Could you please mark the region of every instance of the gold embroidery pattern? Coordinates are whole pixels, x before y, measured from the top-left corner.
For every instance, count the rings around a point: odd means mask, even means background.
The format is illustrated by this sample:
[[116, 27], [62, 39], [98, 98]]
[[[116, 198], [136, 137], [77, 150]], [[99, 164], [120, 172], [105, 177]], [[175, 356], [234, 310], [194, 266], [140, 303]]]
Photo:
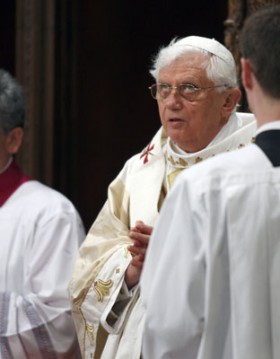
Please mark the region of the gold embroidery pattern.
[[184, 160], [181, 158], [179, 158], [179, 161], [178, 161], [180, 165], [185, 167], [188, 166], [188, 163]]
[[92, 325], [88, 324], [86, 324], [86, 331], [91, 345], [95, 344], [94, 343], [93, 327]]
[[169, 155], [168, 160], [173, 166], [179, 165], [185, 167], [189, 166], [188, 165], [188, 162], [184, 160], [181, 158], [180, 157], [178, 161], [174, 161], [176, 160], [172, 157], [174, 156], [170, 156]]
[[198, 156], [197, 158], [196, 156], [195, 162], [196, 164], [204, 160], [202, 158]]
[[178, 168], [180, 169], [177, 169], [168, 175], [167, 177], [169, 188], [171, 188], [172, 187], [177, 176], [180, 172], [184, 170], [183, 168]]
[[172, 156], [171, 156], [167, 158], [170, 163], [171, 163], [174, 167], [176, 163]]
[[105, 296], [109, 295], [110, 293], [110, 289], [113, 285], [113, 281], [112, 280], [104, 281], [100, 279], [98, 281], [94, 282], [94, 289], [97, 294], [99, 303], [100, 302], [103, 302]]
[[128, 257], [130, 253], [127, 247], [125, 247], [124, 250], [125, 254], [124, 252], [124, 257], [127, 258], [128, 258]]

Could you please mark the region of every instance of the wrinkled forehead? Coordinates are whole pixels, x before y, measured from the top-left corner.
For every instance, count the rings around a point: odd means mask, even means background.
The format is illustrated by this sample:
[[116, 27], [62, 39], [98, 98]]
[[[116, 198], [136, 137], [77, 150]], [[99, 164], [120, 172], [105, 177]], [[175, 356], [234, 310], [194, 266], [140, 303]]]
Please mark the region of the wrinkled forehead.
[[208, 52], [208, 51], [200, 49], [187, 46], [186, 48], [185, 46], [178, 49], [181, 51], [177, 51], [179, 50], [175, 48], [173, 52], [172, 49], [169, 49], [168, 56], [164, 56], [160, 59], [159, 64], [159, 69], [161, 69], [167, 66], [173, 65], [175, 63], [181, 62], [182, 64], [185, 60], [185, 66], [188, 66], [188, 63], [193, 60], [194, 58], [197, 63], [197, 67], [198, 66], [205, 69], [208, 64], [209, 64], [211, 56], [213, 55]]
[[189, 51], [186, 53], [184, 53], [168, 62], [159, 70], [159, 74], [158, 78], [160, 82], [162, 78], [177, 78], [192, 77], [207, 78], [207, 74], [206, 69], [209, 64], [209, 59], [211, 55], [208, 53], [203, 53], [195, 51]]

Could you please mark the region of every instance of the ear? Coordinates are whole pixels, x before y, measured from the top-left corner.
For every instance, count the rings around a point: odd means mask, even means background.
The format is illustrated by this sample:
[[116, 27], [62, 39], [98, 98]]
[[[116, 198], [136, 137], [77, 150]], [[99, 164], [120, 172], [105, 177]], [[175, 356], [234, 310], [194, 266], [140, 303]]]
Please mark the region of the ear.
[[6, 143], [6, 148], [7, 152], [11, 155], [13, 155], [17, 153], [22, 143], [23, 139], [23, 135], [24, 133], [22, 128], [18, 127], [16, 127], [7, 134]]
[[230, 115], [237, 105], [241, 97], [241, 92], [239, 88], [233, 88], [226, 91], [224, 101], [222, 108], [223, 114], [224, 112], [225, 117], [227, 117]]
[[242, 83], [245, 89], [247, 89], [247, 90], [252, 88], [252, 73], [253, 75], [252, 67], [248, 59], [243, 58], [242, 57], [240, 61], [241, 63], [241, 67], [242, 73], [241, 75], [242, 79]]

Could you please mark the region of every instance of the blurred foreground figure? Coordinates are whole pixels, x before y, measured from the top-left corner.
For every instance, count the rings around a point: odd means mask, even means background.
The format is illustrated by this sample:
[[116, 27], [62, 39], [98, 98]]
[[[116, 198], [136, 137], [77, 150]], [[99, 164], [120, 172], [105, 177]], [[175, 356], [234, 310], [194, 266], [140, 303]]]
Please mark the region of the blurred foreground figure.
[[141, 291], [146, 314], [143, 343], [143, 359], [150, 359], [275, 359], [280, 358], [280, 204], [280, 40], [280, 6], [258, 12], [247, 21], [240, 40], [242, 57], [242, 78], [250, 107], [256, 117], [259, 126], [255, 143], [243, 149], [220, 155], [208, 160], [181, 174], [164, 204], [150, 243], [141, 280]]
[[0, 359], [76, 359], [80, 357], [74, 326], [70, 311], [67, 288], [73, 264], [73, 260], [84, 237], [84, 229], [78, 214], [71, 202], [59, 193], [27, 177], [17, 165], [13, 157], [18, 151], [23, 140], [25, 107], [22, 88], [11, 75], [4, 70], [0, 70], [0, 242], [1, 246], [0, 257]]

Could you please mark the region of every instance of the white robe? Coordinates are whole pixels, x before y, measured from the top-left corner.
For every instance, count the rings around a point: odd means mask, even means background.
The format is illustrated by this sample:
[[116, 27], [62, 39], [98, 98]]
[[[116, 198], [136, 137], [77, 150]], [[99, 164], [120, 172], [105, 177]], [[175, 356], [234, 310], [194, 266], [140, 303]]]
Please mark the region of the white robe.
[[[181, 173], [162, 208], [160, 217], [152, 234], [140, 283], [143, 304], [146, 310], [143, 343], [143, 359], [280, 359], [280, 278], [280, 168], [275, 168], [257, 145], [253, 144], [243, 149], [218, 156]], [[280, 121], [277, 122], [271, 127], [280, 129]]]
[[[108, 191], [108, 199], [94, 223], [80, 249], [69, 286], [73, 314], [83, 358], [122, 359], [140, 359], [142, 340], [144, 311], [142, 306], [138, 284], [133, 290], [128, 291], [124, 282], [124, 274], [131, 260], [131, 255], [126, 248], [131, 243], [129, 232], [137, 220], [141, 220], [148, 225], [153, 226], [157, 218], [161, 204], [163, 186], [171, 170], [169, 160], [166, 154], [166, 135], [161, 128], [145, 150], [129, 159], [117, 177], [110, 185]], [[250, 143], [255, 132], [255, 121], [251, 114], [241, 114], [236, 118], [236, 114], [232, 115], [234, 131], [230, 131], [215, 144], [195, 154], [189, 155], [187, 161], [189, 166], [196, 163], [198, 157], [204, 159], [224, 151], [228, 151]], [[98, 347], [101, 342], [99, 336], [102, 327], [108, 335], [104, 349], [101, 354], [102, 346]], [[240, 125], [236, 126], [235, 121], [241, 121]]]
[[79, 353], [73, 321], [71, 317], [67, 288], [72, 269], [74, 258], [85, 235], [83, 226], [79, 216], [71, 202], [59, 193], [36, 181], [28, 181], [20, 186], [9, 198], [0, 209], [0, 355], [0, 359], [63, 359], [79, 359]]

